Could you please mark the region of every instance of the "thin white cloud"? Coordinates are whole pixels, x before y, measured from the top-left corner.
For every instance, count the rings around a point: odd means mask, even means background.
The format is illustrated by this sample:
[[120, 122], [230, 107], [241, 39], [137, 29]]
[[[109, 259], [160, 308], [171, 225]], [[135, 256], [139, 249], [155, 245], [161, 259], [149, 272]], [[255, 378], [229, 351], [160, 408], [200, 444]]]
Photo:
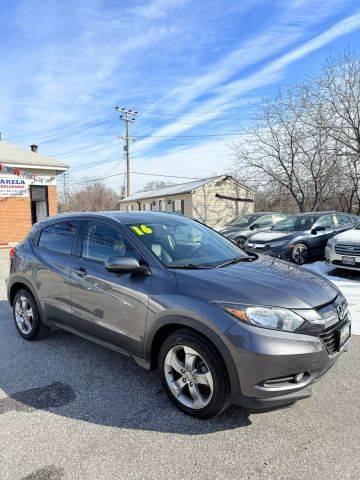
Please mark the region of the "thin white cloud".
[[280, 79], [285, 72], [286, 67], [294, 62], [329, 43], [334, 40], [359, 28], [360, 26], [360, 13], [356, 13], [337, 23], [326, 31], [300, 46], [283, 55], [279, 58], [269, 63], [254, 73], [242, 79], [236, 80], [218, 88], [216, 97], [195, 108], [187, 114], [181, 116], [177, 121], [159, 129], [152, 135], [136, 144], [136, 151], [142, 151], [151, 148], [165, 140], [160, 137], [170, 138], [177, 135], [196, 126], [207, 122], [212, 119], [216, 118], [233, 106], [233, 101], [257, 88], [268, 85]]
[[189, 1], [187, 0], [153, 0], [144, 4], [131, 9], [130, 11], [135, 14], [152, 20], [164, 17], [173, 9], [182, 6]]

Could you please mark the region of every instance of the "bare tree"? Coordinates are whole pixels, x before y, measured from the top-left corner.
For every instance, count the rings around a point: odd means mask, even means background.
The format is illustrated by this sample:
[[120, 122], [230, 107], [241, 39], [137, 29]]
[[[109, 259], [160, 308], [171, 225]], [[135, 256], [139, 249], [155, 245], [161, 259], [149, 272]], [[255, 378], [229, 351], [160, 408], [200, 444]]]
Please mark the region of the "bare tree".
[[111, 189], [106, 187], [100, 182], [95, 182], [92, 184], [71, 193], [67, 201], [59, 204], [59, 209], [61, 212], [70, 211], [92, 211], [115, 210], [119, 209], [119, 202], [122, 198]]
[[319, 77], [315, 79], [312, 91], [314, 103], [321, 103], [324, 107], [327, 132], [333, 141], [335, 154], [339, 159], [339, 176], [342, 180], [338, 193], [341, 204], [345, 210], [360, 214], [360, 58], [350, 51], [335, 59], [329, 58], [326, 62]]
[[255, 186], [267, 189], [272, 186], [276, 185], [289, 194], [299, 211], [315, 210], [321, 207], [331, 193], [331, 180], [336, 170], [336, 157], [327, 149], [328, 135], [327, 130], [321, 126], [322, 116], [318, 107], [319, 121], [315, 127], [307, 121], [309, 114], [309, 109], [314, 109], [314, 105], [309, 100], [309, 91], [305, 84], [294, 87], [280, 90], [274, 100], [263, 100], [260, 105], [256, 121], [250, 129], [244, 132], [242, 140], [234, 145], [237, 167], [245, 180]]
[[174, 183], [160, 180], [155, 180], [146, 184], [141, 190], [142, 191], [148, 191], [155, 190], [168, 186], [174, 185]]

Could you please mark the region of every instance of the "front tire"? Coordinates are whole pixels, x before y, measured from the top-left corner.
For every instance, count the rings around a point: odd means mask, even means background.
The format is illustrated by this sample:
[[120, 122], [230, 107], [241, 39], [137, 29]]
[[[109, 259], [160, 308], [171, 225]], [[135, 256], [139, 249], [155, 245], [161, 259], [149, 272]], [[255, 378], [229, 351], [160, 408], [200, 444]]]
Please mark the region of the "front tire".
[[237, 239], [236, 237], [236, 241], [235, 239], [237, 245], [241, 248], [243, 248], [244, 247], [246, 242], [246, 238], [242, 237], [238, 237]]
[[185, 413], [194, 417], [204, 419], [214, 417], [226, 409], [229, 404], [229, 395], [230, 391], [227, 373], [223, 360], [214, 346], [207, 341], [200, 335], [188, 329], [181, 329], [168, 337], [161, 346], [158, 357], [158, 370], [164, 389], [172, 402]]
[[48, 333], [49, 329], [41, 321], [40, 313], [36, 302], [32, 294], [27, 290], [24, 289], [17, 292], [14, 298], [13, 305], [13, 316], [15, 325], [19, 334], [26, 340], [32, 340], [45, 337]]
[[298, 265], [302, 265], [306, 263], [308, 261], [310, 254], [308, 247], [304, 244], [302, 243], [298, 243], [293, 246], [291, 253], [291, 261], [296, 264]]

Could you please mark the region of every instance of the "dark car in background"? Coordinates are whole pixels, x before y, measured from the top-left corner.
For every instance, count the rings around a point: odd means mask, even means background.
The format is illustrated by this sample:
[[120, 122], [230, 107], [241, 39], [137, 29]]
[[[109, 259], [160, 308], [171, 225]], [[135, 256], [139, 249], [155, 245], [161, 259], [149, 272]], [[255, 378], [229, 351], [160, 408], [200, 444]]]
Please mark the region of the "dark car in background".
[[256, 212], [237, 218], [232, 222], [224, 227], [218, 230], [222, 235], [235, 242], [240, 246], [243, 246], [249, 236], [255, 233], [266, 231], [281, 221], [288, 217], [288, 214], [279, 212]]
[[[325, 374], [347, 348], [351, 327], [346, 300], [338, 289], [328, 281], [315, 274], [292, 267], [286, 262], [259, 255], [249, 255], [232, 242], [208, 227], [182, 216], [155, 212], [100, 212], [62, 215], [37, 224], [25, 240], [11, 250], [10, 275], [8, 281], [8, 299], [13, 308], [15, 326], [22, 337], [30, 341], [45, 335], [50, 327], [59, 327], [130, 356], [147, 369], [157, 368], [165, 391], [173, 402], [186, 413], [201, 418], [208, 418], [221, 412], [231, 403], [260, 408], [287, 405], [310, 395], [312, 384]], [[132, 369], [124, 372], [114, 370], [113, 375], [133, 376]], [[33, 368], [51, 369], [50, 363], [34, 364]], [[131, 378], [131, 388], [136, 389], [136, 378]], [[114, 408], [121, 408], [114, 398]]]
[[259, 252], [270, 255], [290, 261], [300, 265], [305, 264], [311, 257], [323, 257], [327, 241], [332, 237], [337, 234], [350, 229], [359, 222], [358, 216], [340, 212], [311, 212], [290, 216], [286, 219], [275, 226], [269, 231], [252, 235], [245, 244], [245, 250], [249, 252]]

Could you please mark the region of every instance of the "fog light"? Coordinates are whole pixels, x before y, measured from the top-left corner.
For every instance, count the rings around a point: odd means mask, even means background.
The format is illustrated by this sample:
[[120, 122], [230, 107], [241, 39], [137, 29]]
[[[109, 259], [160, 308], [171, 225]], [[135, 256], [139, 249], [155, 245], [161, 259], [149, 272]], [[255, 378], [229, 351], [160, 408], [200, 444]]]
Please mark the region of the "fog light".
[[294, 375], [294, 382], [297, 383], [301, 383], [305, 381], [310, 377], [311, 373], [309, 372], [304, 372]]

